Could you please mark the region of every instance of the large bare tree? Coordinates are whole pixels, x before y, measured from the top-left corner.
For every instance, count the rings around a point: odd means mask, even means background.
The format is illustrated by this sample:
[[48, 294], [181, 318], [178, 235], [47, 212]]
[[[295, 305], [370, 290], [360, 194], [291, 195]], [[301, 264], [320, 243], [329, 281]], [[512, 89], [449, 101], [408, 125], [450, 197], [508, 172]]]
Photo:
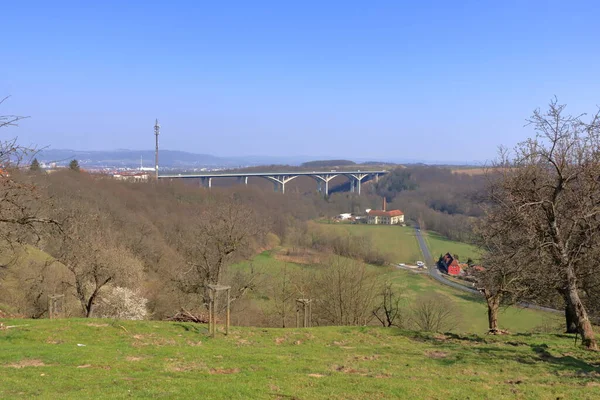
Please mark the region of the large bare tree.
[[[19, 145], [17, 138], [6, 138], [3, 133], [0, 137], [0, 247], [7, 248], [12, 248], [16, 243], [39, 238], [40, 228], [49, 224], [57, 225], [55, 221], [44, 217], [44, 208], [46, 204], [36, 186], [27, 175], [18, 170], [22, 161], [35, 153], [34, 149]], [[0, 128], [16, 127], [19, 121], [27, 117], [13, 115], [0, 115]], [[0, 99], [0, 106], [4, 103], [7, 98]], [[4, 128], [0, 132], [5, 132]]]
[[582, 115], [574, 116], [566, 114], [564, 105], [559, 105], [556, 99], [551, 101], [547, 111], [536, 110], [527, 122], [535, 131], [535, 136], [517, 145], [513, 154], [504, 153], [500, 163], [504, 174], [491, 185], [488, 199], [491, 205], [486, 217], [489, 222], [487, 238], [490, 251], [501, 249], [507, 253], [514, 252], [513, 262], [527, 272], [531, 287], [541, 291], [548, 288], [558, 291], [564, 299], [568, 313], [582, 337], [584, 345], [591, 349], [597, 349], [597, 344], [582, 296], [582, 284], [586, 276], [598, 273], [597, 262], [591, 262], [590, 253], [600, 245], [600, 117], [598, 113], [585, 122]]
[[143, 278], [143, 264], [120, 242], [105, 212], [78, 204], [74, 204], [62, 212], [65, 218], [62, 220], [63, 234], [49, 240], [46, 249], [52, 256], [68, 270], [67, 278], [64, 283], [73, 289], [76, 297], [80, 303], [83, 314], [87, 317], [92, 317], [96, 306], [101, 298], [103, 290], [109, 285], [115, 285], [123, 287], [137, 287]]
[[[227, 268], [236, 257], [252, 254], [252, 247], [261, 242], [265, 232], [263, 223], [252, 209], [242, 204], [234, 198], [217, 200], [208, 207], [200, 209], [188, 209], [182, 222], [171, 237], [173, 244], [184, 257], [186, 261], [186, 265], [177, 278], [180, 289], [187, 293], [197, 294], [202, 297], [204, 304], [208, 304], [209, 298], [208, 284], [221, 284]], [[232, 294], [235, 299], [240, 296], [252, 286], [252, 276], [241, 279], [239, 275], [235, 287], [232, 287]]]

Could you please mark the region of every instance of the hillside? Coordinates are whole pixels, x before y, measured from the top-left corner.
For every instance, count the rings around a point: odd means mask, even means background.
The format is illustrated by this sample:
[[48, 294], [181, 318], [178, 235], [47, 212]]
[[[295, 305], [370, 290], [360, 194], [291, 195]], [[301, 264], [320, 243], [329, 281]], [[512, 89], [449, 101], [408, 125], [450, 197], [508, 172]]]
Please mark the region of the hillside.
[[[365, 235], [371, 237], [374, 246], [382, 253], [390, 256], [391, 260], [396, 263], [414, 263], [415, 261], [423, 258], [414, 232], [414, 228], [410, 227], [357, 224], [346, 224], [334, 223], [332, 224], [319, 224], [317, 228], [327, 231], [332, 232], [338, 235], [346, 234], [353, 235]], [[461, 260], [466, 261], [469, 257], [475, 260], [479, 258], [478, 250], [475, 247], [468, 244], [448, 239], [434, 232], [423, 231], [432, 255], [436, 257], [440, 254], [444, 254], [448, 252], [459, 255]]]
[[186, 323], [77, 320], [2, 320], [5, 325], [21, 325], [15, 328], [0, 331], [0, 363], [3, 367], [0, 398], [29, 397], [73, 399], [92, 398], [147, 398], [151, 397], [233, 399], [349, 399], [384, 398], [463, 399], [473, 398], [570, 399], [593, 399], [600, 397], [599, 373], [596, 355], [573, 346], [572, 338], [561, 335], [527, 335], [499, 337], [449, 334], [422, 334], [394, 329], [366, 327], [338, 327], [295, 329], [234, 328], [228, 337], [218, 334], [216, 338], [206, 337], [206, 326]]
[[[406, 314], [420, 297], [435, 294], [443, 296], [447, 304], [451, 304], [457, 315], [457, 323], [453, 331], [465, 333], [486, 332], [488, 328], [487, 315], [487, 308], [482, 297], [472, 295], [441, 284], [426, 274], [420, 274], [392, 267], [380, 267], [370, 266], [371, 270], [383, 273], [382, 278], [389, 280], [397, 291], [401, 293]], [[288, 274], [297, 274], [310, 268], [310, 257], [300, 258], [285, 257], [285, 250], [281, 249], [274, 251], [266, 251], [250, 260], [232, 266], [236, 270], [248, 271], [252, 268], [263, 276], [263, 280], [268, 282], [277, 280], [285, 268]], [[499, 317], [501, 327], [512, 332], [529, 333], [537, 331], [561, 332], [562, 315], [516, 307], [510, 307], [502, 310]], [[263, 285], [258, 285], [250, 296], [254, 305], [261, 309], [268, 309], [271, 300]], [[231, 320], [235, 323], [241, 322], [237, 315], [233, 315]], [[373, 325], [378, 325], [378, 321], [371, 321]], [[323, 259], [324, 255], [316, 255]]]

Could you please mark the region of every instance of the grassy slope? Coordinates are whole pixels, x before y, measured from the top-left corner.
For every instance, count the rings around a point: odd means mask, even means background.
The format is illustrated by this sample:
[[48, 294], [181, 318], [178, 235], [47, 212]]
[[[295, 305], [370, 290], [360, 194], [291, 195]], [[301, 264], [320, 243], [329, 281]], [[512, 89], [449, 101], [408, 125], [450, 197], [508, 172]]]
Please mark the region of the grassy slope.
[[148, 321], [140, 322], [114, 322], [98, 320], [4, 320], [5, 325], [24, 324], [29, 326], [0, 331], [0, 367], [2, 371], [0, 398], [27, 397], [75, 399], [88, 398], [143, 398], [282, 399], [286, 398], [315, 399], [416, 398], [438, 399], [521, 398], [525, 399], [556, 398], [594, 399], [600, 397], [599, 372], [597, 356], [573, 346], [572, 339], [553, 335], [506, 337], [488, 337], [420, 334], [392, 329], [365, 327], [336, 327], [301, 329], [234, 328], [229, 338], [219, 334], [215, 339], [205, 336], [206, 328], [200, 325]]
[[391, 259], [398, 263], [413, 263], [423, 258], [421, 254], [413, 228], [407, 227], [378, 225], [356, 224], [318, 224], [319, 228], [332, 231], [341, 234], [346, 234], [370, 236], [375, 247], [382, 253], [391, 255]]
[[[456, 331], [461, 332], [487, 332], [487, 307], [481, 298], [440, 284], [425, 274], [417, 274], [404, 270], [391, 267], [371, 267], [375, 269], [384, 270], [389, 280], [393, 282], [399, 293], [407, 299], [407, 305], [412, 304], [419, 296], [429, 293], [438, 293], [448, 296], [453, 302], [459, 313], [459, 321]], [[536, 329], [549, 329], [560, 325], [562, 318], [558, 315], [534, 310], [513, 307], [501, 310], [499, 318], [500, 326], [512, 332], [529, 332]], [[264, 275], [275, 276], [287, 265], [289, 272], [308, 267], [292, 263], [286, 263], [275, 258], [271, 252], [263, 252], [251, 261], [238, 264], [233, 267], [247, 269], [252, 264], [255, 269]], [[262, 297], [257, 293], [258, 298]]]
[[479, 260], [479, 252], [476, 247], [465, 243], [452, 241], [434, 232], [429, 231], [425, 233], [425, 238], [432, 256], [437, 260], [440, 254], [444, 254], [448, 252], [458, 255], [460, 260], [466, 262], [469, 257], [475, 260]]
[[[484, 302], [480, 297], [463, 292], [447, 286], [442, 285], [425, 274], [416, 274], [403, 270], [397, 270], [390, 273], [391, 280], [397, 287], [401, 288], [400, 292], [410, 301], [428, 293], [437, 293], [445, 295], [451, 299], [459, 314], [459, 321], [456, 331], [461, 332], [484, 332], [488, 329], [487, 314], [487, 308]], [[527, 309], [512, 307], [500, 310], [499, 321], [501, 328], [514, 332], [529, 332], [540, 329], [553, 329], [558, 327], [562, 321], [561, 315]]]

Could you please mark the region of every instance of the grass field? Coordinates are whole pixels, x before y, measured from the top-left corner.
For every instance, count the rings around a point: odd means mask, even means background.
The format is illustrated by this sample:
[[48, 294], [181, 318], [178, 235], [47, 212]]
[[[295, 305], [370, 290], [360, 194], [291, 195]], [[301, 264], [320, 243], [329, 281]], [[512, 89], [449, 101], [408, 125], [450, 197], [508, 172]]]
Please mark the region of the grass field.
[[318, 227], [326, 231], [331, 231], [341, 235], [346, 234], [355, 235], [370, 236], [374, 245], [378, 251], [389, 256], [395, 263], [413, 263], [423, 258], [413, 228], [409, 227], [396, 226], [357, 224], [318, 224]]
[[[404, 270], [396, 270], [389, 272], [391, 280], [409, 302], [416, 300], [421, 295], [432, 293], [438, 293], [448, 297], [458, 314], [458, 325], [455, 330], [459, 332], [486, 332], [488, 328], [487, 313], [487, 307], [482, 298], [441, 284], [426, 274], [417, 274]], [[506, 329], [514, 333], [526, 333], [541, 330], [549, 330], [560, 332], [563, 320], [561, 315], [536, 310], [513, 307], [500, 310], [499, 323], [502, 329]]]
[[[376, 267], [371, 267], [385, 274], [385, 278], [392, 282], [405, 299], [406, 306], [410, 307], [421, 295], [436, 293], [444, 295], [451, 301], [458, 315], [458, 324], [454, 331], [461, 332], [486, 332], [488, 327], [487, 322], [487, 308], [481, 297], [469, 294], [441, 284], [433, 279], [427, 274], [418, 274], [408, 271], [391, 267]], [[514, 333], [518, 332], [523, 333], [541, 330], [554, 330], [560, 333], [562, 319], [560, 315], [529, 309], [513, 307], [500, 310], [499, 321], [500, 327]], [[249, 262], [245, 262], [235, 265], [234, 268], [249, 269], [251, 264], [257, 272], [271, 276], [275, 276], [287, 267], [289, 272], [309, 267], [283, 261], [276, 258], [276, 251], [268, 252], [262, 253]], [[258, 300], [264, 298], [257, 292], [253, 294]]]
[[4, 325], [22, 325], [16, 328], [0, 331], [0, 367], [2, 372], [0, 394], [2, 398], [82, 399], [95, 398], [313, 399], [483, 399], [593, 399], [600, 398], [598, 356], [574, 346], [572, 338], [559, 335], [527, 335], [496, 337], [448, 334], [422, 334], [394, 329], [369, 327], [338, 327], [295, 329], [234, 328], [229, 336], [206, 337], [206, 326], [185, 323], [81, 320], [3, 320]]
[[476, 247], [469, 244], [450, 240], [434, 232], [428, 231], [427, 232], [423, 231], [426, 242], [431, 253], [436, 261], [440, 254], [445, 254], [449, 251], [452, 255], [457, 254], [462, 262], [466, 262], [468, 258], [472, 258], [474, 260], [478, 260], [480, 257], [480, 252]]

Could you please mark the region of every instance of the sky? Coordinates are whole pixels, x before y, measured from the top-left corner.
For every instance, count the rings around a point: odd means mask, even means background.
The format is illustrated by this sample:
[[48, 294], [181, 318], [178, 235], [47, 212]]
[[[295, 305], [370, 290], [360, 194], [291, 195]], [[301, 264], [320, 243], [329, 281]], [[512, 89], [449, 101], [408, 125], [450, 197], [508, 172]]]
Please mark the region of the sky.
[[596, 1], [310, 1], [112, 1], [19, 1], [3, 2], [0, 29], [3, 56], [0, 65], [0, 97], [12, 96], [0, 106], [0, 115], [11, 114], [30, 116], [16, 128], [3, 129], [0, 138], [18, 136], [20, 143], [79, 150], [152, 149], [154, 145], [153, 126], [157, 117], [161, 124], [161, 148], [225, 156], [271, 155], [349, 158], [445, 160], [459, 163], [494, 159], [499, 145], [512, 146], [532, 135], [524, 121], [536, 107], [544, 108], [555, 95], [573, 113], [594, 112], [600, 104], [600, 2]]

